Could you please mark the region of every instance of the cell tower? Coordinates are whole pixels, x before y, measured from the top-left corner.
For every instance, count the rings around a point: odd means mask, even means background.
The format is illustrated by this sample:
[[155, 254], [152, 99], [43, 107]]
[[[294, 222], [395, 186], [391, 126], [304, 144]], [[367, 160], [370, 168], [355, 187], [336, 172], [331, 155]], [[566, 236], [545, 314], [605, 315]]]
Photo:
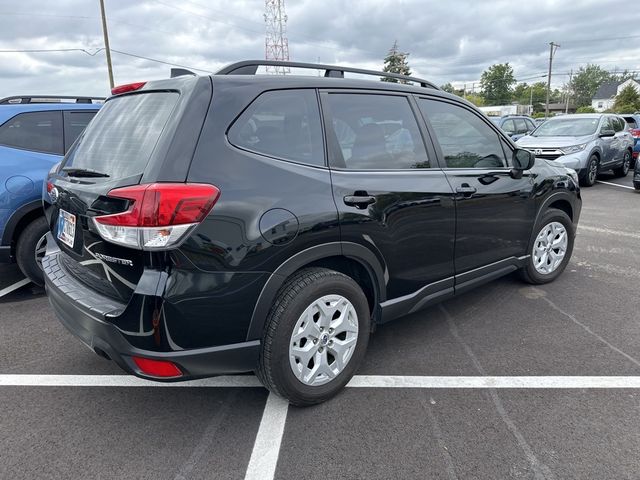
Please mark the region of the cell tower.
[[[289, 55], [288, 40], [286, 36], [286, 27], [287, 17], [285, 11], [285, 0], [265, 0], [265, 15], [264, 15], [266, 26], [265, 51], [265, 60], [276, 60], [289, 61]], [[290, 72], [289, 67], [283, 67], [267, 66], [266, 69], [268, 73], [285, 74]]]

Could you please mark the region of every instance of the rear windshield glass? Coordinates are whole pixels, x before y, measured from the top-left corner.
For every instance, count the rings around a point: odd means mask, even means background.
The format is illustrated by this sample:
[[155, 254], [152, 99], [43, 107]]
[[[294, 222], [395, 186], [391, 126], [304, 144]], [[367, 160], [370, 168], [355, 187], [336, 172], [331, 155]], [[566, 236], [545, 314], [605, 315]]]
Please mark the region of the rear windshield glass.
[[596, 117], [588, 117], [586, 118], [576, 118], [554, 119], [547, 121], [536, 129], [533, 136], [537, 137], [552, 136], [580, 136], [591, 135], [595, 133], [600, 119]]
[[67, 155], [64, 167], [90, 169], [108, 174], [112, 178], [121, 178], [143, 173], [156, 144], [179, 97], [178, 93], [170, 92], [155, 92], [124, 96], [107, 101], [87, 128], [82, 136]]

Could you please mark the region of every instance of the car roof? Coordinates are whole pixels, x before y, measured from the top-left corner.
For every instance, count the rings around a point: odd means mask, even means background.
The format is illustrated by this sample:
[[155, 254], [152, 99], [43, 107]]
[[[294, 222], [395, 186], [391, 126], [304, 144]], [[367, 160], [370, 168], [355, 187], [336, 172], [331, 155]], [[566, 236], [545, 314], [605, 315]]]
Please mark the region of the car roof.
[[86, 104], [74, 103], [53, 102], [49, 103], [18, 104], [0, 105], [0, 123], [2, 123], [18, 114], [27, 112], [48, 111], [66, 111], [71, 110], [75, 111], [79, 110], [90, 111], [97, 111], [101, 106], [101, 104]]

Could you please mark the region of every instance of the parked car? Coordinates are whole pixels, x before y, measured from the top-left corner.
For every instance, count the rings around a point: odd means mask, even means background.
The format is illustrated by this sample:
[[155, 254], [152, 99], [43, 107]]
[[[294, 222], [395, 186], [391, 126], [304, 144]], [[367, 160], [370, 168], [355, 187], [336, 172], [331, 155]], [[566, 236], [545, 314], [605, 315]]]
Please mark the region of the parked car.
[[636, 161], [634, 169], [634, 172], [633, 185], [636, 190], [640, 190], [640, 161]]
[[[363, 358], [373, 326], [422, 309], [515, 270], [532, 284], [547, 283], [559, 277], [571, 255], [581, 204], [576, 173], [556, 163], [540, 160], [516, 145], [470, 103], [422, 79], [344, 67], [283, 62], [267, 64], [326, 70], [324, 77], [252, 75], [264, 61], [245, 61], [225, 68], [214, 76], [188, 76], [118, 87], [48, 181], [48, 220], [52, 231], [43, 264], [49, 301], [61, 322], [92, 349], [134, 375], [155, 380], [172, 381], [254, 370], [266, 387], [297, 405], [311, 405], [328, 399], [346, 385]], [[345, 72], [397, 78], [417, 85], [341, 78]]]
[[620, 116], [608, 114], [570, 114], [549, 119], [533, 133], [518, 140], [518, 146], [528, 149], [538, 157], [558, 162], [577, 171], [582, 186], [592, 186], [596, 181], [598, 174], [611, 169], [616, 176], [623, 177], [629, 172], [634, 144], [634, 139], [626, 126], [626, 122]]
[[103, 99], [88, 97], [20, 96], [0, 99], [0, 263], [17, 262], [22, 272], [34, 283], [42, 285], [43, 279], [40, 261], [44, 253], [44, 241], [48, 226], [43, 215], [42, 204], [43, 182], [48, 172], [62, 157], [98, 110]]
[[623, 115], [623, 118], [626, 122], [628, 126], [629, 130], [635, 141], [634, 148], [632, 155], [631, 168], [635, 167], [639, 154], [640, 156], [640, 114], [635, 114], [631, 115]]
[[491, 121], [500, 128], [515, 141], [524, 136], [529, 134], [534, 131], [536, 127], [534, 121], [531, 117], [522, 115], [508, 115], [500, 117], [490, 117]]
[[534, 124], [536, 128], [544, 123], [547, 119], [545, 118], [535, 118], [534, 120]]

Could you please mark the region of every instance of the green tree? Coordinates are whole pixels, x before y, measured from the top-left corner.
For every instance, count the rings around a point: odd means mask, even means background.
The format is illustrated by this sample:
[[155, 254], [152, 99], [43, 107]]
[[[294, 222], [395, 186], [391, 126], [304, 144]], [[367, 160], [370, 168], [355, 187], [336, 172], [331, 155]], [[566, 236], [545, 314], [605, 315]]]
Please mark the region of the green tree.
[[525, 83], [521, 83], [516, 86], [513, 93], [513, 100], [523, 105], [529, 105], [531, 101], [534, 107], [538, 104], [544, 104], [546, 100], [546, 82], [537, 82], [530, 85]]
[[[384, 64], [383, 71], [387, 73], [395, 73], [410, 76], [412, 73], [408, 64], [407, 59], [410, 53], [401, 52], [398, 47], [396, 40], [384, 60]], [[389, 77], [382, 77], [381, 80], [383, 81], [395, 83], [410, 83], [410, 82]]]
[[503, 64], [495, 64], [491, 66], [483, 72], [480, 81], [484, 99], [487, 104], [492, 105], [503, 105], [511, 102], [513, 91], [513, 86], [516, 82], [512, 68], [508, 63]]
[[633, 113], [639, 109], [640, 109], [640, 95], [632, 83], [623, 88], [616, 97], [614, 108], [615, 113]]
[[480, 107], [481, 106], [485, 106], [485, 99], [480, 95], [471, 93], [466, 95], [466, 100], [467, 100], [476, 106]]
[[596, 113], [595, 109], [591, 106], [584, 106], [577, 108], [576, 114], [577, 113]]
[[572, 97], [576, 106], [578, 107], [591, 105], [592, 99], [600, 85], [613, 80], [611, 75], [605, 70], [598, 65], [593, 64], [589, 64], [585, 67], [581, 67], [571, 82], [571, 88], [573, 92]]

